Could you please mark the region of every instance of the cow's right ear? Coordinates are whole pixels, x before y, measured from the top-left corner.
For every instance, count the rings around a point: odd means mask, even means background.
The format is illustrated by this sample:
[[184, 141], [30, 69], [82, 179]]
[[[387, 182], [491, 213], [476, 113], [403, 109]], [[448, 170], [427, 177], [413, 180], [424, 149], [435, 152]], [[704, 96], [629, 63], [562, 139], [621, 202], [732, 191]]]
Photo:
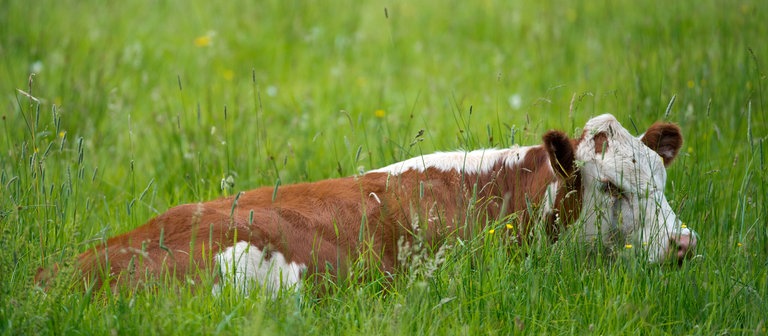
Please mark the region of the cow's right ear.
[[565, 179], [569, 178], [575, 172], [575, 149], [573, 143], [564, 132], [558, 131], [548, 131], [542, 138], [544, 146], [548, 153], [553, 170], [561, 177]]

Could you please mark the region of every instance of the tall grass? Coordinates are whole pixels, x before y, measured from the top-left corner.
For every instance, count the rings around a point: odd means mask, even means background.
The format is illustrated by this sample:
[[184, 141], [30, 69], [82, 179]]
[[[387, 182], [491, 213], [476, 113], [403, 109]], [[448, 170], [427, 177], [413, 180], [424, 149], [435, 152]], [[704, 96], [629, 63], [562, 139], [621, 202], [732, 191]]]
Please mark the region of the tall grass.
[[[766, 140], [767, 4], [749, 1], [651, 2], [470, 1], [416, 2], [341, 1], [312, 3], [278, 1], [190, 2], [10, 1], [0, 10], [0, 117], [0, 331], [4, 334], [518, 334], [666, 334], [765, 333], [768, 308], [768, 258]], [[590, 115], [613, 112], [627, 129], [640, 133], [655, 120], [666, 119], [680, 124], [686, 139], [681, 156], [670, 169], [667, 196], [678, 215], [700, 234], [699, 256], [679, 269], [647, 264], [636, 258], [589, 256], [574, 239], [510, 250], [501, 235], [484, 233], [443, 250], [440, 266], [412, 262], [410, 270], [390, 277], [369, 269], [362, 282], [350, 277], [317, 289], [309, 280], [302, 292], [243, 297], [233, 290], [212, 297], [205, 283], [194, 286], [160, 278], [147, 290], [95, 293], [60, 276], [45, 292], [31, 280], [39, 267], [58, 263], [66, 276], [74, 256], [105, 238], [135, 228], [173, 205], [211, 199], [251, 188], [345, 176], [434, 150], [537, 144], [546, 129], [557, 128], [575, 135]]]

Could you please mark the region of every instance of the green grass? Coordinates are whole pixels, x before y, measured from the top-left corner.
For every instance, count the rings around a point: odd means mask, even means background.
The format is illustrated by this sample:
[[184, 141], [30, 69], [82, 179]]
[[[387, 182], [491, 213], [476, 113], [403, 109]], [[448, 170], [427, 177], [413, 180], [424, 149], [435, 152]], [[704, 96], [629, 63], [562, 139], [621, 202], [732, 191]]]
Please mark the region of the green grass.
[[[471, 334], [765, 334], [768, 317], [768, 173], [766, 166], [768, 60], [768, 3], [756, 1], [641, 2], [511, 1], [376, 2], [212, 1], [109, 2], [90, 0], [4, 1], [0, 13], [0, 267], [0, 334]], [[260, 186], [346, 176], [429, 151], [539, 143], [542, 132], [556, 127], [574, 135], [591, 115], [613, 112], [629, 130], [641, 132], [654, 121], [667, 119], [681, 125], [686, 141], [681, 156], [670, 169], [667, 196], [678, 215], [701, 235], [700, 257], [678, 269], [645, 264], [634, 258], [586, 258], [577, 243], [569, 241], [510, 252], [492, 235], [453, 245], [436, 271], [414, 269], [397, 275], [383, 291], [380, 275], [370, 274], [371, 281], [341, 281], [326, 296], [315, 296], [312, 289], [271, 299], [256, 294], [247, 298], [228, 292], [214, 298], [209, 291], [159, 280], [152, 290], [89, 294], [62, 279], [44, 293], [31, 280], [39, 266], [56, 262], [65, 264], [100, 239], [135, 228], [173, 205], [206, 200]], [[221, 180], [231, 176], [234, 188], [221, 188]]]

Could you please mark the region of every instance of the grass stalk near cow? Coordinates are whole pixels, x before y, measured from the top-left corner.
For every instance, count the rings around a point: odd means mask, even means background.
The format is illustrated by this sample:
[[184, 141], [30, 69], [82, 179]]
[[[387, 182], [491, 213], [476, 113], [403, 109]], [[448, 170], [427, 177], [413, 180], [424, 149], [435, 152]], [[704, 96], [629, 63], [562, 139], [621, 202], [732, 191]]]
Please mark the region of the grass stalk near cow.
[[[0, 334], [88, 334], [585, 334], [765, 334], [768, 317], [768, 171], [766, 167], [768, 37], [768, 4], [747, 1], [694, 3], [458, 1], [448, 3], [339, 1], [332, 3], [168, 1], [154, 4], [43, 0], [33, 4], [9, 0], [0, 14], [0, 93], [0, 230]], [[215, 281], [205, 273], [187, 283], [171, 278], [149, 278], [143, 286], [115, 291], [85, 288], [74, 279], [73, 258], [112, 235], [129, 231], [175, 205], [232, 196], [243, 190], [352, 175], [433, 151], [538, 144], [545, 131], [558, 128], [575, 137], [588, 118], [611, 112], [636, 136], [657, 119], [679, 124], [685, 139], [680, 155], [669, 168], [666, 196], [675, 212], [701, 236], [696, 256], [679, 267], [650, 264], [632, 254], [639, 247], [630, 245], [610, 256], [586, 249], [567, 231], [555, 245], [540, 239], [525, 247], [510, 249], [502, 234], [508, 227], [495, 221], [472, 239], [456, 240], [448, 247], [412, 244], [406, 270], [392, 277], [367, 267], [365, 258], [344, 277], [321, 288], [308, 281], [303, 291], [246, 296], [226, 286], [217, 297], [202, 289]], [[60, 273], [45, 291], [32, 281], [40, 266], [58, 263]]]

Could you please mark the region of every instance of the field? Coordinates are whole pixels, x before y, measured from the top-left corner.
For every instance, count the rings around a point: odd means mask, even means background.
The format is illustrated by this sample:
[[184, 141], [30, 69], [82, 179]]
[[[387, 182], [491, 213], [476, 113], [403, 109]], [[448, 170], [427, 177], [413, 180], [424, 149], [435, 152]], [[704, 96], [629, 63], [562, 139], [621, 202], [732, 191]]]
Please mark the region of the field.
[[[768, 2], [762, 1], [355, 1], [198, 1], [2, 0], [0, 16], [0, 334], [190, 335], [203, 334], [325, 335], [488, 334], [765, 334], [768, 323], [768, 57]], [[699, 255], [679, 268], [648, 264], [635, 257], [586, 256], [578, 242], [538, 243], [511, 252], [491, 233], [454, 244], [439, 263], [426, 247], [413, 253], [426, 258], [384, 285], [379, 273], [330, 284], [326, 296], [312, 291], [243, 297], [232, 291], [213, 296], [204, 284], [180, 284], [159, 279], [150, 289], [92, 292], [61, 276], [45, 292], [32, 281], [39, 266], [59, 263], [70, 276], [73, 257], [107, 237], [133, 229], [174, 205], [213, 199], [247, 189], [350, 175], [432, 151], [537, 144], [545, 130], [560, 129], [575, 136], [590, 116], [612, 112], [626, 128], [639, 135], [655, 120], [679, 123], [686, 137], [681, 156], [670, 168], [666, 194], [676, 212], [700, 237]]]

